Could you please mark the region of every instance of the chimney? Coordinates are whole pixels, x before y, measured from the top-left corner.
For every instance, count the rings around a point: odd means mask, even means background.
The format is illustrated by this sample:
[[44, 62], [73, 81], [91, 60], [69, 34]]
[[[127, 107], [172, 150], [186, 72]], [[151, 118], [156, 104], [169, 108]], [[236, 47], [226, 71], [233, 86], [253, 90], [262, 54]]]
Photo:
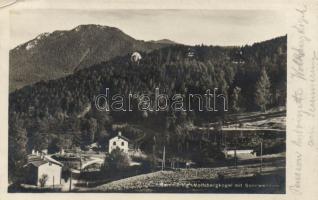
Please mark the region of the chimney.
[[45, 155], [48, 154], [48, 150], [47, 149], [43, 149], [41, 152]]
[[118, 136], [121, 136], [122, 135], [120, 130], [118, 133]]

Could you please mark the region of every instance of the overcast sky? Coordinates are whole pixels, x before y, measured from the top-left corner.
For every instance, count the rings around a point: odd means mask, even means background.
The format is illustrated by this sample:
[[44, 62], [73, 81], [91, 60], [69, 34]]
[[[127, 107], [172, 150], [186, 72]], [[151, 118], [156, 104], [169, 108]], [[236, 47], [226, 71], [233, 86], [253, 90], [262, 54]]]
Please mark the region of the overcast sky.
[[149, 40], [169, 39], [180, 43], [193, 45], [196, 44], [219, 45], [245, 45], [283, 35], [287, 33], [286, 20], [284, 13], [274, 10], [103, 10], [90, 11], [70, 10], [21, 10], [17, 11], [11, 11], [10, 16], [11, 28], [10, 40], [11, 48], [32, 39], [44, 32], [52, 32], [56, 30], [69, 30], [81, 24], [97, 24], [117, 27], [129, 35], [136, 39]]

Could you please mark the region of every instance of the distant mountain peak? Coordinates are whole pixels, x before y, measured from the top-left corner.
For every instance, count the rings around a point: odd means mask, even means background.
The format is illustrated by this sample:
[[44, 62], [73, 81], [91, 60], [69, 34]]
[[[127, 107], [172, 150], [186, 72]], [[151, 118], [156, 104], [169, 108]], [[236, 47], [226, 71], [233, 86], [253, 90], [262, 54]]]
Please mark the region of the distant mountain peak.
[[16, 47], [10, 51], [10, 91], [41, 81], [50, 80], [62, 77], [71, 74], [75, 71], [83, 68], [92, 66], [94, 64], [109, 60], [115, 57], [124, 55], [136, 51], [147, 52], [172, 44], [164, 40], [166, 42], [146, 42], [141, 40], [137, 40], [117, 28], [113, 27], [94, 24], [80, 25], [70, 30], [57, 30], [51, 33], [44, 33], [40, 34], [35, 38]]
[[94, 30], [99, 31], [97, 30], [102, 30], [106, 31], [107, 30], [111, 30], [118, 31], [124, 33], [121, 30], [115, 27], [108, 26], [104, 25], [94, 24], [82, 24], [84, 25], [79, 25], [76, 27], [72, 29], [72, 31], [76, 31], [76, 32], [80, 31], [89, 30]]
[[159, 44], [180, 44], [176, 42], [168, 39], [162, 39], [160, 40], [152, 40], [148, 41], [151, 42]]

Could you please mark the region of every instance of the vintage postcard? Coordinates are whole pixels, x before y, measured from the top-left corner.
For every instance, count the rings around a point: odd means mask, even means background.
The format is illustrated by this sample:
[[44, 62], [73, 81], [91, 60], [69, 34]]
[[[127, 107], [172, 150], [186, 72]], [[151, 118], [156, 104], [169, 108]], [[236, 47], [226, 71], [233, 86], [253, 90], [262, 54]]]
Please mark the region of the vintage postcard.
[[87, 6], [84, 1], [24, 1], [13, 3], [6, 1], [1, 11], [1, 67], [6, 88], [1, 90], [2, 111], [1, 160], [3, 164], [0, 199], [57, 197], [88, 198], [138, 198], [138, 194], [148, 195], [152, 197], [179, 198], [209, 198], [217, 194], [229, 198], [235, 198], [241, 195], [253, 195], [245, 198], [292, 199], [317, 199], [318, 155], [316, 116], [318, 29], [318, 1], [285, 1], [220, 3], [205, 1], [195, 3], [175, 2], [170, 3], [137, 1], [129, 2], [94, 1]]

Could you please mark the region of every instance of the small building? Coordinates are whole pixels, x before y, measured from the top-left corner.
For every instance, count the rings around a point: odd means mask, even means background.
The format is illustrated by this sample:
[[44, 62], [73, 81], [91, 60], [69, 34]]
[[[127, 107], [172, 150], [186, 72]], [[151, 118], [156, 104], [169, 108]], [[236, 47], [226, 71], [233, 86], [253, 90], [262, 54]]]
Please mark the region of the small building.
[[129, 149], [129, 139], [123, 136], [120, 131], [119, 131], [117, 136], [114, 137], [109, 140], [109, 151], [107, 152], [111, 153], [114, 149], [118, 148], [122, 150], [124, 151], [122, 152], [128, 153]]
[[50, 186], [59, 185], [61, 184], [62, 168], [63, 164], [48, 156], [42, 155], [41, 156], [35, 155], [29, 155], [28, 158], [28, 162], [24, 167], [26, 171], [25, 182], [28, 184], [32, 185], [41, 186], [40, 181], [44, 176], [46, 176], [46, 180], [44, 186]]
[[188, 58], [192, 58], [196, 56], [194, 55], [196, 55], [194, 50], [190, 48], [188, 48], [187, 56]]
[[139, 65], [139, 63], [142, 58], [141, 54], [138, 52], [134, 52], [133, 54], [132, 52], [131, 58], [131, 62], [136, 63], [138, 63]]
[[249, 149], [245, 150], [236, 150], [236, 153], [235, 150], [228, 150], [224, 151], [226, 157], [235, 157], [235, 153], [238, 158], [246, 159], [249, 158], [255, 158], [256, 156], [256, 151], [255, 153], [253, 149]]

